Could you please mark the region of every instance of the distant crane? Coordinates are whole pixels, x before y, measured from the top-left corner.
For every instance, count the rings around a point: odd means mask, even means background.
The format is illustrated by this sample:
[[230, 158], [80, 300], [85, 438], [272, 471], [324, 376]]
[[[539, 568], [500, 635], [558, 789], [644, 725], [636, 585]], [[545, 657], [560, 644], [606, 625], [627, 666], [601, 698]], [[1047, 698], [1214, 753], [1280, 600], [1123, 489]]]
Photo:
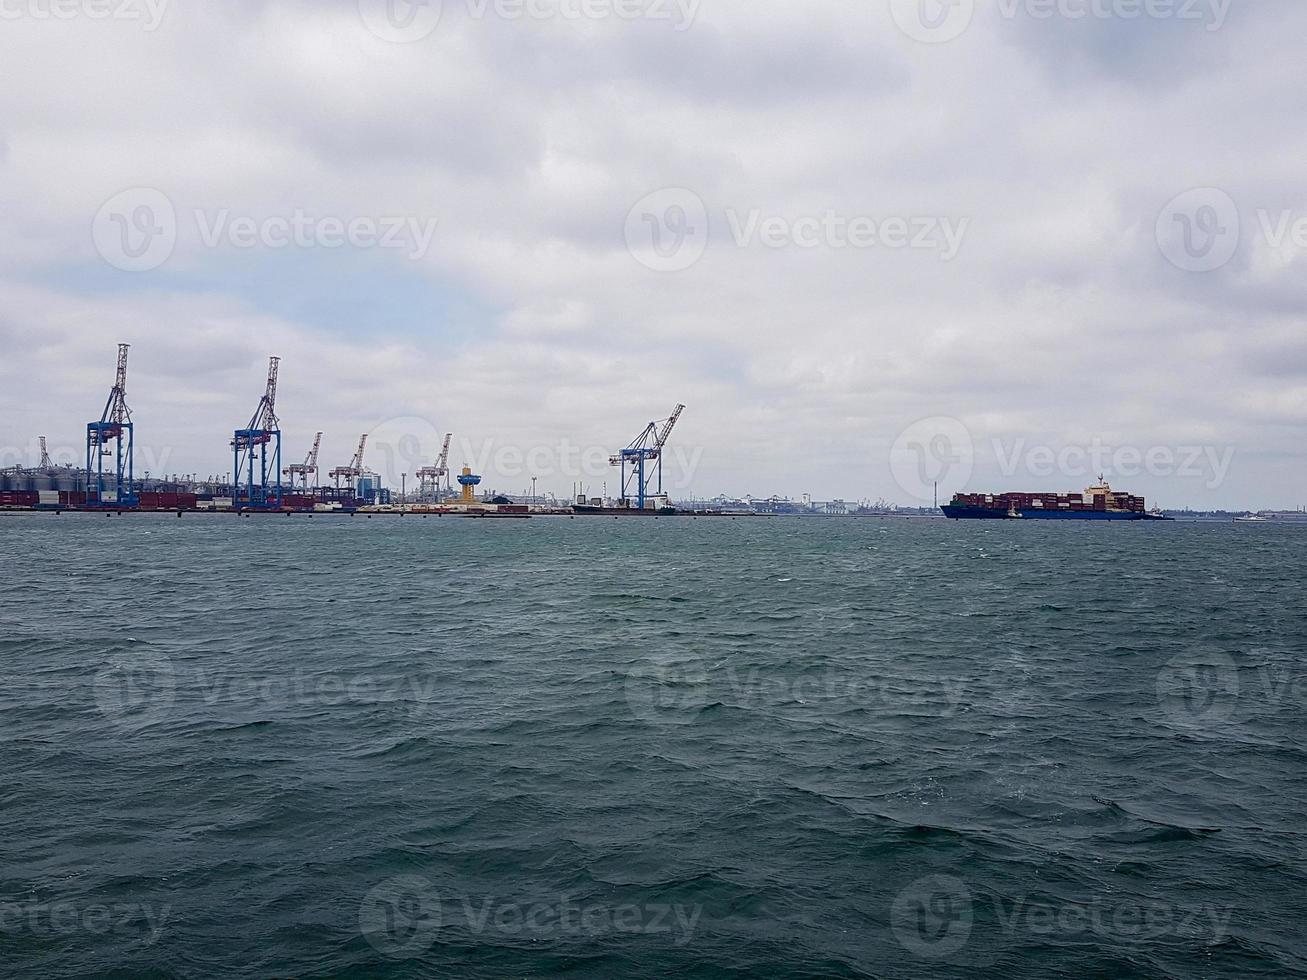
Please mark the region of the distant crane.
[[661, 496], [663, 492], [662, 477], [662, 451], [686, 406], [678, 404], [668, 419], [658, 422], [650, 422], [636, 439], [626, 449], [610, 457], [610, 465], [621, 467], [622, 479], [621, 499], [624, 506], [629, 506], [632, 484], [635, 485], [636, 508], [643, 510], [650, 494], [648, 490], [656, 477], [657, 483], [657, 494]]
[[357, 479], [363, 475], [365, 471], [363, 466], [364, 456], [368, 435], [364, 433], [361, 437], [356, 453], [348, 466], [334, 468], [328, 475], [335, 480], [336, 488], [340, 489], [340, 481], [342, 477], [350, 481], [351, 488]]
[[43, 435], [39, 436], [40, 460], [38, 466], [42, 470], [48, 471], [54, 468], [54, 466], [48, 452], [47, 443], [47, 437]]
[[294, 489], [297, 477], [299, 477], [304, 490], [309, 490], [309, 476], [315, 477], [315, 486], [318, 469], [318, 462], [321, 440], [324, 433], [320, 431], [316, 435], [311, 449], [303, 464], [292, 464], [284, 470], [283, 474], [289, 476], [292, 490]]
[[269, 361], [269, 368], [265, 391], [248, 425], [235, 431], [232, 443], [234, 463], [233, 478], [237, 507], [246, 506], [253, 508], [280, 507], [282, 487], [281, 478], [281, 438], [280, 423], [276, 413], [276, 396], [280, 358], [273, 355]]
[[[134, 427], [126, 400], [127, 361], [130, 344], [119, 344], [115, 383], [110, 393], [100, 420], [87, 425], [86, 471], [87, 475], [87, 504], [93, 506], [133, 506], [139, 501], [133, 491], [133, 459]], [[114, 461], [106, 486], [105, 459]]]
[[[442, 489], [453, 492], [449, 479], [448, 458], [453, 433], [446, 433], [441, 452], [435, 465], [420, 469], [416, 475], [420, 481], [420, 493], [424, 500], [429, 494], [438, 498]], [[440, 486], [443, 478], [445, 487]]]

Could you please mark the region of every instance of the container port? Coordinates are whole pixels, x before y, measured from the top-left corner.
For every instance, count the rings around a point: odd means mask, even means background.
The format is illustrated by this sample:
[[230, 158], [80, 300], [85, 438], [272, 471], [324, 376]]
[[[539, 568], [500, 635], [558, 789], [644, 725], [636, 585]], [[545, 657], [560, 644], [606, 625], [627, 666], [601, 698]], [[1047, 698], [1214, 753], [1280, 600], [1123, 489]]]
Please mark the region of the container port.
[[[112, 385], [98, 418], [86, 424], [84, 464], [54, 463], [47, 449], [47, 436], [38, 436], [39, 458], [37, 465], [0, 468], [0, 512], [218, 513], [222, 514], [405, 515], [521, 518], [548, 515], [613, 518], [691, 516], [730, 517], [833, 516], [1143, 520], [1162, 519], [1162, 513], [1148, 510], [1144, 498], [1114, 491], [1104, 482], [1082, 493], [961, 493], [943, 507], [902, 508], [883, 500], [857, 502], [782, 497], [726, 496], [673, 501], [664, 484], [663, 456], [686, 406], [677, 403], [666, 419], [648, 422], [629, 444], [610, 455], [609, 462], [620, 478], [618, 496], [592, 496], [576, 485], [570, 498], [539, 497], [532, 490], [513, 497], [482, 489], [483, 478], [467, 466], [457, 470], [449, 463], [453, 434], [445, 432], [438, 456], [405, 475], [413, 480], [397, 490], [368, 465], [369, 433], [361, 433], [350, 459], [328, 470], [321, 461], [324, 432], [318, 430], [307, 450], [287, 447], [291, 462], [285, 463], [277, 398], [281, 358], [270, 356], [262, 390], [249, 418], [225, 440], [231, 461], [227, 474], [207, 478], [138, 476], [135, 469], [136, 422], [128, 401], [129, 344], [118, 344]], [[1244, 523], [1307, 523], [1307, 513], [1265, 512], [1241, 516]], [[1192, 514], [1166, 514], [1195, 520]], [[223, 444], [215, 432], [214, 449]]]
[[466, 465], [454, 478], [449, 461], [452, 433], [446, 433], [438, 458], [416, 470], [413, 493], [385, 486], [382, 477], [367, 465], [368, 433], [361, 434], [351, 460], [323, 474], [319, 463], [323, 433], [319, 431], [303, 460], [283, 465], [282, 429], [276, 400], [282, 359], [270, 356], [263, 391], [248, 421], [233, 430], [228, 445], [232, 467], [224, 477], [205, 480], [137, 477], [135, 467], [136, 424], [128, 400], [129, 344], [119, 344], [113, 383], [99, 418], [86, 424], [85, 466], [55, 465], [50, 458], [45, 435], [38, 438], [42, 453], [36, 467], [15, 466], [0, 471], [0, 511], [103, 512], [113, 514], [173, 512], [178, 513], [370, 515], [379, 514], [523, 519], [539, 513], [578, 516], [670, 516], [693, 511], [678, 511], [663, 488], [663, 452], [685, 406], [677, 405], [667, 420], [648, 423], [637, 438], [610, 459], [621, 475], [621, 495], [615, 499], [582, 497], [565, 503], [542, 504], [534, 495], [528, 504], [488, 492], [477, 495], [483, 478]]

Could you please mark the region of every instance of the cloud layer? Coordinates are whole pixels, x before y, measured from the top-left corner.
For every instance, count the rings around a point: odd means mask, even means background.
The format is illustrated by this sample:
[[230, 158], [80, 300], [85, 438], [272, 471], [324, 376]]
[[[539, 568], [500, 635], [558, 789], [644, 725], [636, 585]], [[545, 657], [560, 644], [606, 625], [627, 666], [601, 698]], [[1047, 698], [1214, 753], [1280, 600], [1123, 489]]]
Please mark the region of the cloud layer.
[[[133, 6], [140, 18], [93, 17], [94, 0], [49, 17], [50, 0], [7, 0], [0, 26], [0, 304], [1, 466], [30, 451], [39, 432], [72, 455], [111, 383], [114, 343], [133, 342], [130, 399], [150, 461], [170, 473], [221, 473], [231, 432], [255, 408], [269, 354], [281, 355], [287, 462], [324, 429], [324, 461], [343, 464], [363, 430], [379, 434], [378, 467], [411, 474], [421, 460], [385, 462], [387, 440], [423, 456], [445, 430], [494, 487], [600, 488], [603, 458], [680, 401], [690, 405], [679, 432], [678, 490], [920, 501], [923, 474], [958, 489], [1077, 489], [1086, 475], [1075, 451], [1102, 449], [1115, 482], [1167, 505], [1288, 506], [1306, 503], [1307, 346], [1302, 317], [1307, 219], [1300, 78], [1291, 39], [1305, 36], [1307, 11], [1292, 3], [1146, 5], [1096, 0], [976, 5], [957, 37], [930, 36], [938, 0], [794, 4], [765, 0], [488, 3], [446, 0], [438, 9], [380, 0]], [[1195, 446], [1229, 467], [1158, 462]], [[133, 207], [138, 188], [164, 195], [170, 216]]]

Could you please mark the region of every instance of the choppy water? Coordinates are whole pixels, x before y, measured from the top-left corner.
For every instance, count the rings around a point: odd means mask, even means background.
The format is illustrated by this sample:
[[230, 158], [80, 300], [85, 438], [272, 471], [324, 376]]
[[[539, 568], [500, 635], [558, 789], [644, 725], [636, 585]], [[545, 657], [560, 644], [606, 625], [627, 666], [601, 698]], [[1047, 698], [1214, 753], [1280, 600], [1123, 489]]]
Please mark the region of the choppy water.
[[1303, 673], [1307, 532], [1280, 527], [971, 524], [865, 520], [460, 522], [456, 520], [0, 517], [0, 972], [6, 976], [459, 977], [1257, 977], [1307, 973], [1307, 674]]

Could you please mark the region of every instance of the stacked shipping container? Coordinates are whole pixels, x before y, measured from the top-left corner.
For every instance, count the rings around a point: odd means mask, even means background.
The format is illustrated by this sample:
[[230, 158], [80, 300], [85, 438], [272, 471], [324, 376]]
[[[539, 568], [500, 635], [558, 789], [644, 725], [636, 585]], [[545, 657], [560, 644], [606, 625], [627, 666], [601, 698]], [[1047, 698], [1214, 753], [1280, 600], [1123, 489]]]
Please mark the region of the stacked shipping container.
[[1015, 510], [1019, 511], [1043, 509], [1049, 510], [1098, 511], [1115, 510], [1143, 514], [1146, 510], [1145, 498], [1124, 493], [1068, 494], [1046, 493], [1015, 493], [993, 494], [958, 494], [953, 498], [956, 505], [1006, 511]]

